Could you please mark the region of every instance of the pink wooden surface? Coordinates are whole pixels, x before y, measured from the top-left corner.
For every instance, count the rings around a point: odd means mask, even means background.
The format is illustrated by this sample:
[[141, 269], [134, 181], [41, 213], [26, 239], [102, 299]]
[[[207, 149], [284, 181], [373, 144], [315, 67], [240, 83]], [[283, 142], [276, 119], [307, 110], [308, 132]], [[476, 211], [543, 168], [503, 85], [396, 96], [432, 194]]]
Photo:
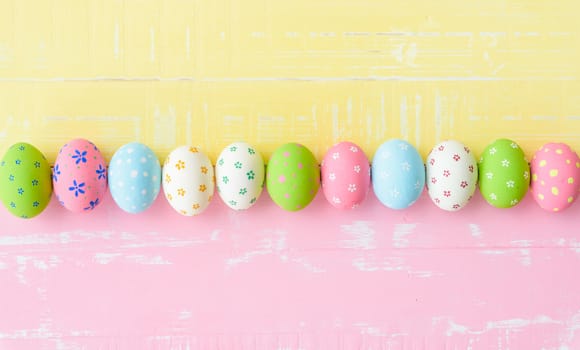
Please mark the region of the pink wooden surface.
[[248, 212], [233, 212], [216, 198], [202, 216], [188, 218], [177, 215], [160, 195], [151, 209], [136, 217], [120, 211], [109, 196], [97, 210], [87, 215], [69, 213], [54, 200], [41, 216], [29, 221], [18, 220], [1, 210], [0, 261], [0, 349], [196, 349], [200, 348], [241, 349], [576, 349], [580, 348], [580, 284], [577, 272], [580, 265], [580, 208], [577, 204], [559, 215], [542, 211], [529, 196], [515, 209], [500, 210], [489, 207], [478, 194], [468, 208], [453, 214], [437, 209], [425, 195], [410, 210], [394, 211], [381, 206], [373, 194], [355, 211], [340, 211], [331, 207], [320, 192], [310, 208], [289, 214], [276, 207], [266, 195]]

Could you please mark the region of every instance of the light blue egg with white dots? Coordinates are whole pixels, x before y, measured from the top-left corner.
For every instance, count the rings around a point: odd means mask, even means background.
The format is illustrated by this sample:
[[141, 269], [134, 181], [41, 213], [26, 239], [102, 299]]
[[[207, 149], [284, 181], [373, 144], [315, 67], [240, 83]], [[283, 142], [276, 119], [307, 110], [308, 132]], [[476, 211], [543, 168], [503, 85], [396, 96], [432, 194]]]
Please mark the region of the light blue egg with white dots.
[[419, 153], [411, 144], [406, 141], [398, 139], [393, 139], [384, 143], [379, 147], [374, 156], [372, 162], [372, 184], [374, 193], [382, 204], [392, 209], [405, 209], [412, 205], [420, 196], [423, 191], [425, 183], [425, 169], [423, 161]]
[[154, 152], [147, 146], [141, 143], [133, 142], [125, 145], [118, 149], [113, 156], [109, 164], [108, 178], [110, 191], [113, 198], [117, 205], [123, 210], [130, 213], [139, 213], [150, 207], [159, 193], [161, 184], [161, 168], [160, 163]]

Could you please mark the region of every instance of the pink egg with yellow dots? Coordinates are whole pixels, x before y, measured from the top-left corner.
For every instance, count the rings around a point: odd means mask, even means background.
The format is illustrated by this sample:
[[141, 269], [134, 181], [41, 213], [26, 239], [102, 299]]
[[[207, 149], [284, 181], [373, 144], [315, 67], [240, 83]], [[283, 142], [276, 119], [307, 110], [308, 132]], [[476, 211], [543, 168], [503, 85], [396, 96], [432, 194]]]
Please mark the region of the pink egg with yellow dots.
[[556, 212], [561, 211], [567, 208], [576, 200], [580, 186], [580, 159], [576, 153], [567, 145], [563, 143], [548, 143], [543, 146], [535, 153], [531, 162], [531, 167], [532, 179], [530, 188], [534, 198], [541, 208], [550, 211]]
[[62, 147], [56, 159], [53, 171], [53, 182], [54, 192], [60, 204], [69, 210], [75, 212], [91, 211], [97, 207], [102, 201], [107, 191], [107, 173], [106, 164], [102, 155], [97, 147], [90, 141], [83, 139], [76, 139], [69, 142]]
[[350, 209], [356, 207], [366, 198], [370, 185], [370, 167], [368, 159], [362, 149], [354, 143], [348, 142], [340, 142], [329, 149], [323, 159], [321, 167], [321, 176], [323, 192], [327, 200], [335, 207], [341, 209]]

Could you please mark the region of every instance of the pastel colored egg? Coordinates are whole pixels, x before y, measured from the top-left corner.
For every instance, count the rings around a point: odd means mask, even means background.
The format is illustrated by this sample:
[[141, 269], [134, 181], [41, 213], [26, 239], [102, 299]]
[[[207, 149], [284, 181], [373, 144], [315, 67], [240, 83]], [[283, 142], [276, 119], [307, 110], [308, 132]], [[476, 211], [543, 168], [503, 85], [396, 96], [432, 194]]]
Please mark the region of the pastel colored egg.
[[207, 155], [202, 152], [200, 148], [189, 146], [181, 146], [170, 153], [164, 163], [162, 179], [164, 192], [165, 196], [172, 208], [182, 215], [187, 216], [192, 216], [197, 215], [206, 210], [213, 196], [215, 183], [214, 169]]
[[218, 193], [225, 204], [229, 207], [235, 210], [244, 210], [249, 208], [255, 204], [261, 193], [264, 185], [265, 171], [264, 162], [260, 153], [252, 146], [244, 142], [237, 142], [229, 145], [223, 149], [218, 158], [216, 169], [216, 184]]
[[547, 143], [540, 148], [534, 155], [531, 164], [532, 179], [530, 188], [534, 198], [541, 208], [550, 211], [556, 212], [561, 211], [567, 208], [577, 199], [580, 186], [580, 160], [577, 154], [567, 145], [563, 143]]
[[123, 210], [129, 213], [139, 213], [150, 207], [156, 198], [159, 192], [161, 184], [161, 168], [160, 163], [154, 152], [147, 146], [141, 143], [134, 142], [125, 145], [118, 149], [113, 156], [110, 162], [108, 176], [110, 192], [117, 205]]
[[16, 143], [9, 148], [2, 159], [0, 165], [0, 199], [11, 214], [23, 218], [31, 218], [37, 216], [45, 209], [49, 202], [52, 193], [51, 170], [44, 155], [35, 147], [26, 143]]
[[516, 143], [511, 140], [505, 139], [498, 139], [486, 147], [482, 155], [478, 164], [479, 178], [479, 185], [480, 191], [485, 200], [491, 205], [498, 208], [507, 208], [512, 207], [519, 203], [525, 195], [529, 187], [530, 177], [530, 168], [523, 151]]
[[378, 149], [373, 158], [372, 167], [372, 179], [373, 189], [377, 197], [382, 204], [392, 209], [405, 209], [412, 205], [420, 196], [423, 191], [425, 184], [425, 167], [422, 159], [419, 153], [411, 144], [406, 141], [397, 139], [393, 139], [382, 144]]
[[432, 149], [427, 158], [426, 171], [426, 181], [429, 195], [431, 199], [439, 208], [449, 211], [457, 211], [464, 207], [472, 197], [476, 188], [478, 176], [478, 171], [476, 161], [473, 155], [465, 145], [457, 141], [452, 140], [441, 142]]
[[355, 208], [363, 202], [367, 195], [370, 185], [370, 169], [369, 162], [363, 150], [355, 144], [350, 142], [340, 142], [329, 149], [323, 159], [321, 166], [321, 181], [323, 193], [330, 204], [339, 209], [348, 209]]
[[318, 164], [312, 152], [302, 145], [295, 143], [288, 143], [275, 150], [270, 159], [267, 170], [267, 183], [268, 191], [273, 201], [282, 208], [289, 211], [296, 211], [305, 208], [314, 198], [320, 186], [320, 172]]
[[75, 212], [90, 211], [97, 207], [102, 201], [107, 191], [107, 171], [106, 164], [98, 148], [91, 142], [87, 140], [79, 138], [71, 141], [63, 146], [60, 150], [55, 162], [53, 173], [53, 185], [55, 194], [60, 204], [69, 210]]

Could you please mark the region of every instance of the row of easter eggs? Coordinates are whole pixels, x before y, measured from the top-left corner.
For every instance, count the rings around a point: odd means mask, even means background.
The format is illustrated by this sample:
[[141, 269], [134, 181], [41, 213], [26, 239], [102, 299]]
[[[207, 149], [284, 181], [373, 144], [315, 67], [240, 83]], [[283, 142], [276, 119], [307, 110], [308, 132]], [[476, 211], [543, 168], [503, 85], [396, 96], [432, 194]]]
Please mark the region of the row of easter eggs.
[[222, 151], [214, 168], [208, 157], [198, 147], [182, 146], [172, 151], [165, 160], [163, 170], [153, 150], [141, 143], [130, 143], [117, 150], [107, 166], [98, 148], [88, 140], [76, 139], [62, 146], [52, 170], [43, 154], [31, 144], [18, 143], [9, 148], [0, 164], [0, 199], [11, 213], [19, 217], [30, 218], [40, 214], [49, 202], [53, 189], [60, 204], [73, 212], [90, 211], [101, 203], [108, 186], [114, 200], [120, 208], [129, 213], [140, 213], [152, 205], [162, 187], [167, 200], [176, 211], [185, 216], [197, 215], [205, 210], [214, 196], [214, 186], [225, 204], [235, 210], [249, 209], [258, 199], [265, 183], [274, 202], [285, 210], [294, 211], [304, 208], [313, 200], [321, 183], [325, 197], [334, 207], [344, 209], [357, 207], [365, 198], [371, 185], [379, 201], [387, 207], [394, 209], [408, 208], [418, 199], [426, 185], [430, 198], [441, 210], [456, 211], [465, 206], [472, 197], [478, 183], [482, 195], [489, 204], [499, 208], [509, 208], [520, 202], [530, 187], [536, 201], [544, 209], [557, 212], [566, 209], [576, 200], [580, 187], [580, 160], [575, 152], [563, 143], [550, 143], [537, 150], [530, 165], [519, 145], [509, 139], [498, 139], [485, 149], [478, 163], [468, 147], [457, 141], [445, 141], [435, 146], [429, 154], [425, 165], [416, 149], [406, 141], [395, 139], [386, 142], [378, 148], [371, 165], [362, 149], [351, 142], [340, 142], [328, 150], [320, 167], [311, 151], [298, 143], [288, 143], [275, 150], [266, 169], [262, 156], [255, 148], [244, 142], [233, 143]]

